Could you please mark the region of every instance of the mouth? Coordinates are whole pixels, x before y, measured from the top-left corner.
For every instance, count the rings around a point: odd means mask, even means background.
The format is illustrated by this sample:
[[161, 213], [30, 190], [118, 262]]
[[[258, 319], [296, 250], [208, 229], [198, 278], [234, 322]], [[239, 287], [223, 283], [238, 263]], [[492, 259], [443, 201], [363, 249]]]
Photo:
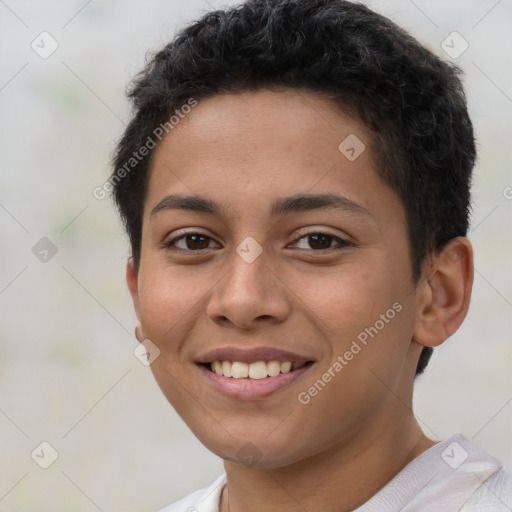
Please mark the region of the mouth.
[[293, 383], [299, 382], [302, 376], [315, 364], [315, 360], [295, 353], [267, 347], [244, 349], [237, 347], [228, 347], [221, 349], [216, 349], [205, 354], [196, 361], [196, 366], [200, 371], [206, 383], [213, 391], [231, 399], [247, 401], [255, 401], [264, 399], [285, 389], [290, 390]]
[[220, 360], [216, 360], [212, 362], [202, 364], [206, 369], [219, 376], [232, 379], [258, 380], [275, 378], [281, 375], [292, 373], [312, 365], [314, 361], [282, 361], [274, 360], [266, 361], [262, 360], [249, 363], [241, 361]]
[[211, 350], [198, 357], [195, 362], [207, 384], [213, 391], [218, 392], [226, 397], [241, 400], [261, 400], [286, 388], [299, 381], [302, 375], [307, 372], [315, 363], [314, 359], [305, 355], [272, 347], [252, 347], [229, 346]]

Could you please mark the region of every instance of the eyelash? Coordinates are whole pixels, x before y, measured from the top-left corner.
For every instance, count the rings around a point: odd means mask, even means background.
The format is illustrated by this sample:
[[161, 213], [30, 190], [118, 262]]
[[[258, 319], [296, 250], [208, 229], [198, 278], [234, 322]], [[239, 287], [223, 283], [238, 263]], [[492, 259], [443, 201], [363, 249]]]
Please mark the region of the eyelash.
[[[338, 243], [338, 247], [329, 247], [325, 249], [299, 249], [302, 251], [322, 253], [321, 252], [327, 253], [333, 250], [337, 251], [354, 245], [353, 243], [325, 232], [319, 231], [313, 231], [303, 235], [296, 239], [294, 243], [300, 240], [316, 235], [322, 235], [327, 237]], [[162, 247], [168, 250], [175, 250], [190, 253], [199, 253], [209, 248], [203, 249], [190, 250], [188, 249], [172, 249], [173, 245], [178, 241], [184, 239], [188, 236], [197, 235], [207, 239], [214, 240], [210, 237], [200, 232], [192, 232], [192, 231], [183, 234], [169, 241], [160, 244]]]

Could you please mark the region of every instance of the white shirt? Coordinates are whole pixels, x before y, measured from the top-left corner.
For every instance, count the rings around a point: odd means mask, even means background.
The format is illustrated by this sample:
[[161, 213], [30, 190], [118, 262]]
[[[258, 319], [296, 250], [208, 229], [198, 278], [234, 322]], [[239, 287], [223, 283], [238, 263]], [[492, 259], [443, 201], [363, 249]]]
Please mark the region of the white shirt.
[[[512, 473], [497, 460], [475, 446], [461, 434], [455, 434], [448, 439], [433, 446], [412, 461], [368, 501], [352, 512], [512, 512]], [[219, 512], [219, 504], [222, 491], [227, 481], [226, 475], [222, 475], [209, 486], [194, 492], [182, 499], [160, 510], [159, 512]]]

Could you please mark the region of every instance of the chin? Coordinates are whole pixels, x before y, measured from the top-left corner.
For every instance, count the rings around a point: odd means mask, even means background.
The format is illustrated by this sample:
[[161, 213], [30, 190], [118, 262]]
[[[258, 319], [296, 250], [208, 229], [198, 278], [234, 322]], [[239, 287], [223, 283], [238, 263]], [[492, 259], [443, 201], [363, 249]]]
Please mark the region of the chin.
[[257, 436], [252, 436], [248, 435], [230, 437], [226, 432], [222, 439], [212, 437], [210, 431], [210, 435], [204, 436], [196, 435], [203, 445], [210, 451], [225, 461], [239, 465], [239, 466], [264, 470], [282, 468], [300, 461], [307, 455], [297, 446], [296, 439], [292, 436], [286, 436], [286, 439], [271, 439], [264, 434]]

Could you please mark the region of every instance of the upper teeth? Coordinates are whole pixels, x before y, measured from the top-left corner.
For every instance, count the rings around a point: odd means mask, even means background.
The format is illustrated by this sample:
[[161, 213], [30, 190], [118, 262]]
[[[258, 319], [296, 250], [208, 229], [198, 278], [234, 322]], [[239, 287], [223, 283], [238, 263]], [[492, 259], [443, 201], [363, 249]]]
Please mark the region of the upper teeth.
[[241, 378], [262, 379], [268, 376], [273, 377], [283, 373], [287, 373], [304, 365], [306, 363], [270, 361], [269, 362], [261, 361], [251, 363], [224, 361], [215, 361], [211, 363], [211, 370], [224, 377]]

